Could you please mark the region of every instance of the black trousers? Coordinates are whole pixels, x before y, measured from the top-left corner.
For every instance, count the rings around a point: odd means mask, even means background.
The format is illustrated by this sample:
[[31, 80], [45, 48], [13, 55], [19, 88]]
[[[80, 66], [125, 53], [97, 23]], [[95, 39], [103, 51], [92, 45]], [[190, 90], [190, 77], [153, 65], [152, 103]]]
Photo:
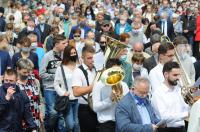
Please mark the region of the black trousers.
[[100, 123], [99, 126], [99, 132], [115, 132], [115, 122], [113, 121], [108, 121], [104, 123]]
[[81, 104], [80, 103], [78, 111], [78, 115], [80, 127], [81, 132], [98, 132], [98, 125], [97, 116], [95, 112], [90, 109], [89, 105]]
[[172, 127], [169, 127], [165, 128], [158, 128], [158, 132], [186, 132], [186, 131], [185, 127], [174, 128]]

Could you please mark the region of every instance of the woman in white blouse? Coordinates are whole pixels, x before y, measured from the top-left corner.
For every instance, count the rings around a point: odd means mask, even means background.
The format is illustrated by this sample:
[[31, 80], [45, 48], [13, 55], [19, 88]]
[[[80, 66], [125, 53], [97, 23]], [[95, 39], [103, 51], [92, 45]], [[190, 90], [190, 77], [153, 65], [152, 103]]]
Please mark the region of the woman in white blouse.
[[[79, 132], [78, 113], [78, 100], [73, 94], [71, 83], [72, 83], [72, 75], [74, 70], [77, 66], [78, 60], [78, 55], [76, 50], [74, 46], [68, 45], [65, 49], [63, 54], [63, 58], [62, 63], [60, 67], [58, 67], [55, 74], [54, 87], [56, 91], [59, 96], [69, 96], [70, 101], [69, 102], [69, 111], [66, 116], [65, 118], [66, 130], [67, 131]], [[63, 78], [61, 68], [61, 66], [63, 67], [65, 76], [66, 78], [68, 89], [67, 91], [66, 89]]]

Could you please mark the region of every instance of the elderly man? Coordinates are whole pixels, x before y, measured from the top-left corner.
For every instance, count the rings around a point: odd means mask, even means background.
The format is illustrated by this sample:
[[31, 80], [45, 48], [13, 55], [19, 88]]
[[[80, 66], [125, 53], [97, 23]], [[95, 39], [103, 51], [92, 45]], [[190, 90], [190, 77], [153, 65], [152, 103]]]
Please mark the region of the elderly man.
[[168, 19], [168, 15], [167, 12], [162, 12], [160, 16], [160, 20], [158, 21], [158, 25], [160, 28], [163, 34], [164, 35], [169, 37], [171, 41], [172, 39], [173, 41], [175, 34], [174, 35], [174, 30], [173, 23]]
[[174, 40], [174, 44], [176, 45], [176, 49], [179, 56], [179, 60], [181, 61], [183, 68], [187, 75], [189, 80], [190, 80], [190, 84], [193, 84], [195, 81], [195, 70], [194, 65], [190, 56], [187, 51], [187, 47], [189, 46], [187, 38], [183, 36], [177, 36]]
[[130, 37], [131, 35], [130, 43], [133, 44], [137, 42], [141, 42], [145, 44], [149, 42], [148, 41], [143, 31], [143, 25], [141, 20], [143, 20], [139, 17], [135, 17], [137, 18], [134, 18], [132, 25], [132, 30], [133, 31], [129, 32]]
[[128, 94], [119, 102], [116, 108], [115, 114], [116, 124], [116, 132], [155, 132], [158, 127], [158, 126], [154, 125], [157, 124], [159, 121], [156, 116], [152, 107], [151, 104], [147, 98], [147, 96], [149, 92], [149, 87], [150, 85], [149, 80], [143, 77], [136, 77], [132, 88]]
[[134, 53], [142, 53], [145, 58], [146, 59], [150, 57], [150, 55], [148, 53], [144, 52], [143, 53], [144, 47], [144, 45], [140, 42], [136, 42], [133, 46], [132, 50], [128, 53], [128, 62], [131, 63], [132, 62], [131, 59]]

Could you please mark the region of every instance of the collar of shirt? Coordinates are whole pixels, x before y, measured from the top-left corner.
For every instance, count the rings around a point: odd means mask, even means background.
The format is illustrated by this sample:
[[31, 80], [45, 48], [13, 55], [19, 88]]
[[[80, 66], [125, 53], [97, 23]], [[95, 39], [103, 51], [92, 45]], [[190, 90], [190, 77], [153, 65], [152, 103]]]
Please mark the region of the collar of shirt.
[[165, 93], [172, 92], [175, 90], [177, 90], [177, 87], [175, 85], [172, 90], [171, 88], [170, 90], [170, 88], [166, 86], [167, 85], [163, 83], [163, 85], [162, 83], [163, 87], [161, 87]]
[[91, 71], [94, 71], [95, 69], [93, 66], [92, 70], [90, 70], [88, 66], [86, 64], [82, 63], [83, 68], [87, 71], [87, 70]]
[[159, 69], [163, 70], [163, 66], [164, 67], [161, 63], [158, 63], [158, 65]]
[[144, 99], [144, 102], [140, 102], [136, 99], [135, 95], [136, 96], [134, 93], [130, 92], [131, 95], [136, 104], [137, 105], [141, 106], [145, 106], [146, 104], [146, 99]]

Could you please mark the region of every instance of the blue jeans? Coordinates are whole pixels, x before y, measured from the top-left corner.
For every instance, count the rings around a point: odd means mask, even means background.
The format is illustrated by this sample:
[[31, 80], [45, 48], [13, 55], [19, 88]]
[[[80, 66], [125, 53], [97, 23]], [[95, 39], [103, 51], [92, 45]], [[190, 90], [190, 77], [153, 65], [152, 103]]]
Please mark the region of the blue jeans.
[[79, 132], [80, 127], [79, 129], [78, 113], [78, 106], [79, 108], [78, 100], [70, 100], [69, 105], [69, 112], [67, 113], [65, 121], [66, 121], [66, 127], [67, 131], [65, 132]]
[[189, 36], [188, 38], [188, 42], [191, 46], [193, 49], [194, 43], [194, 36]]
[[58, 113], [54, 108], [55, 104], [55, 101], [57, 94], [55, 91], [48, 90], [44, 90], [44, 94], [45, 102], [46, 103], [45, 106], [46, 110], [45, 108], [45, 126], [46, 132], [51, 132], [55, 131], [56, 132], [56, 131], [61, 132], [64, 130], [64, 126], [65, 124], [63, 116], [59, 114]]

